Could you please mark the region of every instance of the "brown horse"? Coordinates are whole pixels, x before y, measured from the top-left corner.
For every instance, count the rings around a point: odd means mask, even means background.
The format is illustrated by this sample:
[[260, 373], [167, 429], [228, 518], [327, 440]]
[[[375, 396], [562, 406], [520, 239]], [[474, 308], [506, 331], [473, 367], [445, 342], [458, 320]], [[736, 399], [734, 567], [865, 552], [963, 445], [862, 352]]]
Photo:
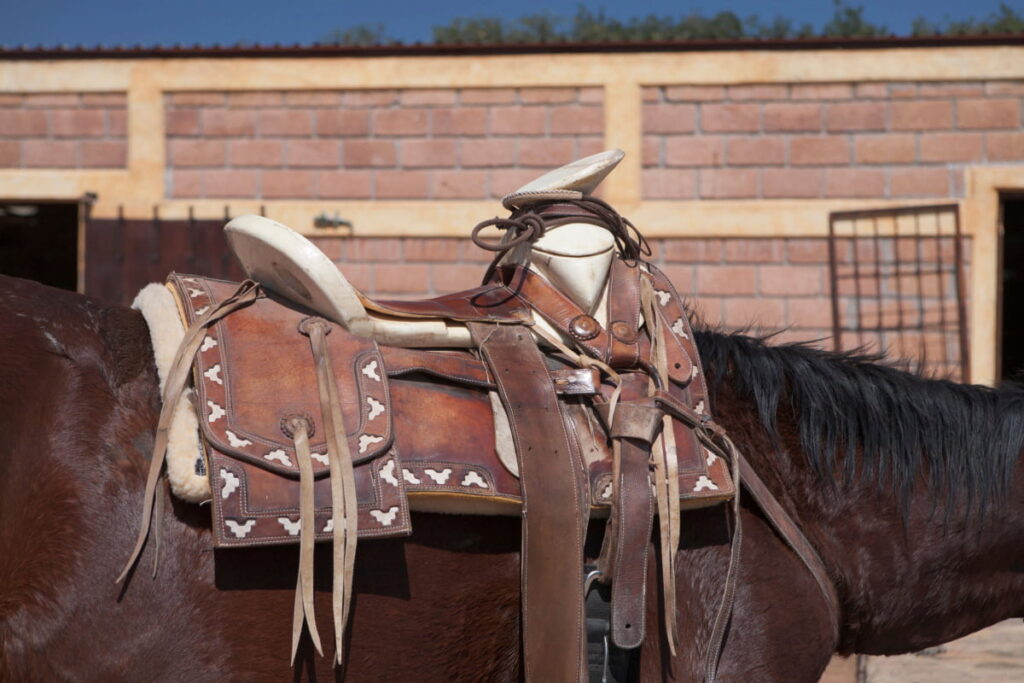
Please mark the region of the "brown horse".
[[[287, 660], [297, 553], [287, 548], [211, 551], [208, 509], [165, 498], [159, 574], [151, 577], [152, 541], [124, 588], [113, 583], [133, 542], [160, 401], [146, 324], [138, 313], [21, 280], [0, 277], [0, 680], [325, 680], [519, 680], [519, 520], [415, 514], [413, 536], [399, 540], [366, 541], [360, 545], [345, 665], [336, 671], [305, 642], [293, 672]], [[774, 347], [749, 337], [705, 331], [697, 336], [714, 390], [715, 412], [753, 466], [818, 548], [841, 598], [840, 643], [832, 643], [828, 611], [810, 574], [749, 501], [743, 505], [742, 574], [720, 668], [722, 681], [816, 681], [833, 653], [896, 654], [938, 644], [1024, 612], [1024, 480], [1015, 467], [1024, 441], [1024, 392], [1018, 389], [991, 390], [920, 378], [862, 359], [793, 346]], [[637, 680], [701, 680], [702, 660], [729, 557], [726, 516], [720, 507], [684, 513], [678, 577], [680, 631], [684, 645], [671, 662], [659, 634], [657, 594], [649, 600], [647, 639], [638, 656]], [[329, 586], [322, 585], [317, 610], [329, 614]]]

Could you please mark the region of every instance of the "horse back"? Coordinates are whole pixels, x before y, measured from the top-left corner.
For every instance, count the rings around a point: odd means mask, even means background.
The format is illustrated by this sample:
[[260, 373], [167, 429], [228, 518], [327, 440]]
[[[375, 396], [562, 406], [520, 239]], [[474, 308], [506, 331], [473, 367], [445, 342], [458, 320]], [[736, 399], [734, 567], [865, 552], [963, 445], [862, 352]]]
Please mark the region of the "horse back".
[[122, 546], [112, 531], [134, 517], [134, 491], [143, 474], [145, 450], [151, 441], [158, 408], [157, 381], [144, 320], [138, 312], [21, 279], [0, 276], [0, 513], [0, 675], [0, 679], [50, 678], [68, 672], [73, 652], [89, 651], [90, 632], [69, 628], [68, 614], [95, 603], [96, 593], [109, 594], [111, 606], [118, 599], [104, 558], [113, 566]]

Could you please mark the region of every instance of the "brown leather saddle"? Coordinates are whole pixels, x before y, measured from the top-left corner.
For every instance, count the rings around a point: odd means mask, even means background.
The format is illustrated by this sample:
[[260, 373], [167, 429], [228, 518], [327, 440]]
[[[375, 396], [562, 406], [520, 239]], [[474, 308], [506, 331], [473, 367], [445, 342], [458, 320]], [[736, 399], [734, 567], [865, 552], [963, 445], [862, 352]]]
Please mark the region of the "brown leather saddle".
[[[297, 543], [301, 547], [292, 656], [305, 623], [318, 649], [320, 642], [312, 612], [312, 550], [315, 540], [334, 544], [335, 656], [339, 662], [357, 540], [410, 534], [411, 511], [522, 515], [523, 649], [527, 680], [585, 680], [584, 539], [591, 518], [608, 518], [596, 576], [611, 587], [611, 638], [621, 648], [635, 648], [643, 642], [648, 557], [653, 537], [660, 552], [666, 634], [670, 649], [676, 647], [675, 555], [679, 542], [679, 509], [717, 504], [734, 498], [739, 459], [712, 418], [700, 356], [680, 297], [664, 274], [640, 258], [640, 241], [619, 233], [621, 253], [612, 261], [606, 297], [608, 326], [604, 326], [540, 276], [521, 265], [502, 264], [500, 252], [482, 287], [419, 302], [376, 302], [377, 308], [397, 317], [433, 318], [467, 324], [475, 349], [433, 350], [381, 346], [251, 282], [239, 284], [173, 273], [168, 279], [189, 329], [169, 377], [165, 405], [174, 405], [190, 374], [212, 494], [214, 543], [220, 547]], [[162, 414], [147, 495], [147, 510], [135, 557], [143, 544], [166, 441], [167, 416]], [[596, 220], [586, 201], [558, 209]], [[559, 336], [542, 335], [531, 320], [541, 316]]]
[[[488, 391], [498, 388], [492, 369], [486, 360], [469, 351], [432, 351], [381, 346], [332, 324], [327, 337], [356, 473], [360, 537], [401, 535], [409, 532], [408, 501], [417, 509], [488, 514], [519, 514], [522, 494], [518, 473], [499, 457]], [[311, 426], [312, 471], [317, 481], [318, 538], [329, 539], [330, 493], [325, 481], [329, 472], [319, 414], [314, 362], [299, 326], [311, 314], [267, 292], [252, 303], [211, 325], [195, 359], [193, 382], [213, 487], [217, 521], [213, 532], [218, 546], [246, 546], [296, 542], [297, 491], [287, 486], [300, 478], [294, 446], [283, 425], [290, 416], [303, 416]], [[566, 357], [553, 353], [544, 358], [550, 392], [556, 395], [576, 438], [586, 447], [587, 504], [597, 516], [606, 516], [612, 500], [612, 456], [606, 427], [592, 404], [605, 405], [614, 388], [593, 369], [574, 367]], [[675, 421], [681, 501], [690, 506], [715, 503], [729, 498], [733, 489], [724, 463], [697, 442], [688, 426]], [[172, 273], [170, 279], [189, 324], [237, 291], [237, 283]], [[682, 398], [706, 413], [706, 391], [700, 381], [688, 390], [692, 378], [702, 376], [690, 339], [675, 348], [679, 367], [670, 372]], [[637, 363], [615, 363], [632, 393], [643, 393], [647, 374]], [[394, 302], [393, 306], [423, 310], [477, 297], [477, 289], [468, 293], [422, 302]], [[670, 317], [686, 320], [671, 294], [665, 305]], [[511, 297], [506, 307], [525, 311], [523, 298]], [[591, 339], [592, 346], [608, 342], [603, 331]]]

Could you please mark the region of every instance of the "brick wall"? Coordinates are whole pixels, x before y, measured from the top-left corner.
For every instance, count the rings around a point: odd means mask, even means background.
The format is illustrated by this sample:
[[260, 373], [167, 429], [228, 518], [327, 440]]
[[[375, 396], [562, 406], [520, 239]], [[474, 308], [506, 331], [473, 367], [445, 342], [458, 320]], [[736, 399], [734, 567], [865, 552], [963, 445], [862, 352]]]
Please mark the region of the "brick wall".
[[602, 149], [603, 113], [601, 88], [497, 88], [326, 92], [171, 93], [166, 96], [168, 179], [167, 196], [186, 198], [213, 197], [355, 199], [475, 199], [502, 196], [546, 170]]
[[35, 94], [0, 93], [0, 168], [121, 168], [125, 166], [127, 154], [126, 129], [126, 98], [124, 93], [81, 93]]
[[1024, 92], [1023, 81], [933, 83], [787, 84], [731, 86], [673, 86], [644, 88], [644, 196], [651, 199], [812, 198], [828, 197], [909, 198], [963, 196], [963, 166], [1024, 161], [1024, 127], [1021, 102]]

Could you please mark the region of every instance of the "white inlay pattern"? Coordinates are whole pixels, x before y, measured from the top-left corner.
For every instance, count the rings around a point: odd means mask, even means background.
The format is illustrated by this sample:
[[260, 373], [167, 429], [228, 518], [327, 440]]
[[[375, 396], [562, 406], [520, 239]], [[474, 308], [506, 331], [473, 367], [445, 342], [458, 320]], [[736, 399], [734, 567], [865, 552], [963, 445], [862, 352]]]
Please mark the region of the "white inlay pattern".
[[226, 415], [225, 410], [219, 405], [211, 400], [207, 400], [207, 403], [210, 410], [208, 421], [212, 423]]
[[362, 374], [376, 381], [380, 382], [381, 378], [377, 371], [378, 364], [375, 359], [362, 368]]
[[181, 278], [183, 282], [190, 282], [195, 284], [199, 284], [199, 280], [193, 277], [183, 277]]
[[655, 290], [654, 293], [658, 298], [661, 305], [664, 306], [668, 303], [671, 297], [670, 293], [668, 291], [660, 290]]
[[712, 452], [710, 450], [706, 450], [706, 465], [709, 467], [717, 460], [717, 456]]
[[223, 385], [223, 381], [219, 375], [221, 371], [221, 366], [219, 363], [212, 366], [203, 373], [206, 378], [213, 382], [218, 384]]
[[209, 305], [201, 307], [195, 310], [195, 315], [200, 316], [204, 314], [209, 310], [210, 306]]
[[397, 487], [400, 484], [395, 476], [395, 462], [393, 459], [389, 459], [380, 469], [380, 476], [384, 481], [393, 486]]
[[200, 348], [200, 351], [203, 352], [207, 351], [212, 348], [217, 346], [218, 344], [217, 340], [211, 336], [207, 335], [204, 339]]
[[463, 486], [470, 486], [474, 485], [484, 489], [488, 488], [487, 484], [480, 474], [475, 471], [469, 470], [460, 484]]
[[231, 520], [225, 520], [225, 524], [238, 540], [243, 538], [255, 527], [256, 521], [255, 519], [246, 520], [243, 525]]
[[301, 519], [294, 521], [287, 517], [278, 517], [277, 520], [284, 528], [290, 536], [295, 536], [300, 533]]
[[194, 298], [203, 294], [203, 290], [192, 288], [188, 288], [188, 291], [190, 298]]
[[367, 402], [369, 406], [368, 413], [368, 420], [372, 420], [385, 411], [384, 405], [372, 397], [367, 397]]
[[329, 465], [329, 459], [326, 454], [316, 453], [311, 453], [311, 458], [319, 462], [324, 465]]
[[231, 446], [236, 448], [248, 446], [253, 443], [249, 440], [244, 438], [240, 438], [230, 430], [225, 430], [225, 434]]
[[671, 329], [675, 334], [684, 338], [685, 339], [689, 339], [689, 337], [685, 330], [682, 318], [677, 318], [671, 327]]
[[268, 460], [277, 461], [288, 467], [292, 467], [292, 462], [284, 450], [280, 449], [275, 449], [265, 454], [264, 458]]
[[430, 468], [426, 468], [424, 471], [426, 475], [432, 479], [436, 483], [442, 485], [447, 481], [452, 471], [449, 467], [439, 471]]
[[234, 473], [222, 468], [220, 471], [220, 475], [223, 485], [221, 493], [222, 499], [226, 499], [237, 489], [240, 484], [240, 480]]
[[358, 452], [362, 454], [366, 452], [367, 448], [372, 444], [379, 443], [385, 439], [381, 436], [364, 434], [359, 437], [359, 445]]
[[720, 488], [705, 475], [701, 475], [698, 479], [693, 490], [695, 493], [705, 489], [717, 490]]
[[376, 510], [370, 510], [369, 514], [381, 524], [384, 526], [390, 526], [394, 521], [399, 510], [398, 506], [391, 506], [387, 512]]
[[613, 486], [612, 482], [608, 482], [602, 490], [600, 495], [601, 499], [607, 500], [612, 498], [613, 492]]
[[700, 400], [695, 407], [695, 412], [699, 415], [703, 415], [705, 412], [705, 408], [706, 408], [704, 400]]
[[407, 482], [413, 484], [420, 484], [423, 482], [416, 477], [414, 473], [407, 469], [403, 468], [402, 472], [403, 474], [403, 479]]
[[333, 532], [334, 528], [334, 522], [333, 517], [328, 519], [322, 531], [324, 533], [329, 533]]
[[699, 375], [699, 370], [698, 368], [695, 364], [692, 368], [691, 375], [691, 380], [695, 378]]

